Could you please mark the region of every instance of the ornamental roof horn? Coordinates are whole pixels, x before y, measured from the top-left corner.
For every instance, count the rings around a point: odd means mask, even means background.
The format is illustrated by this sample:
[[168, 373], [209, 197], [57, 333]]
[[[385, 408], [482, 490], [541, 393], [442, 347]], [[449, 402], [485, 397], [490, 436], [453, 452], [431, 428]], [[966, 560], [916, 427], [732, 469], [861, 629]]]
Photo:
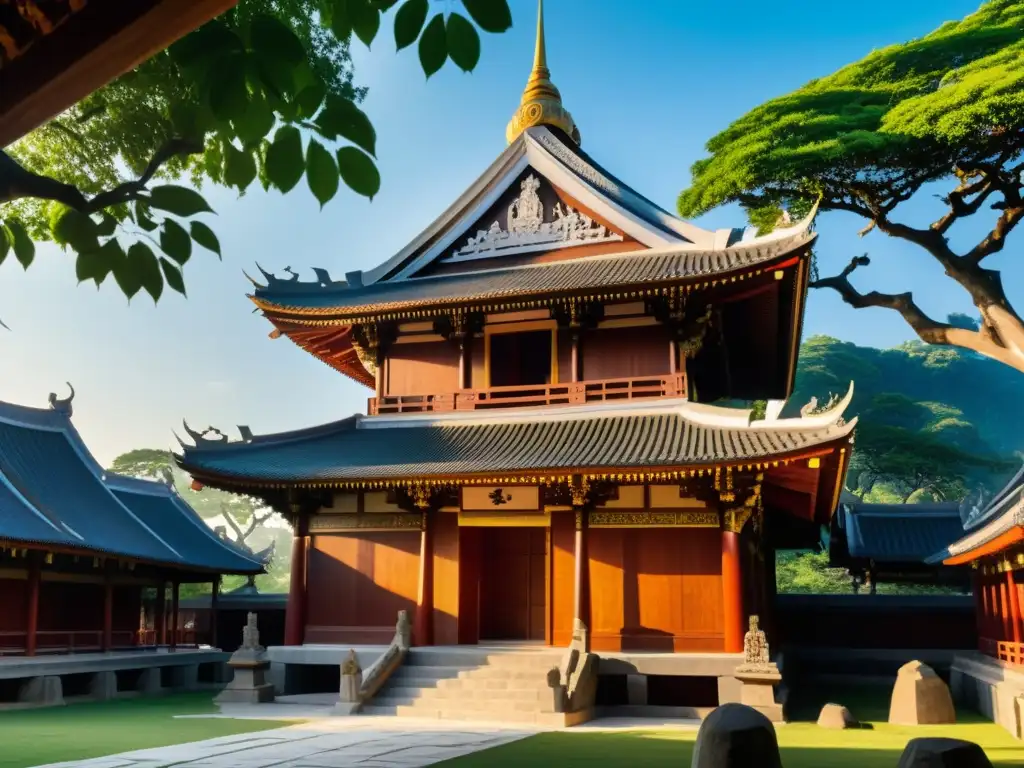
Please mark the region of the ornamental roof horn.
[[580, 133], [571, 115], [564, 107], [559, 90], [550, 79], [550, 72], [547, 66], [543, 10], [543, 0], [538, 0], [538, 16], [536, 42], [534, 63], [519, 106], [506, 130], [506, 138], [510, 145], [525, 129], [538, 125], [546, 125], [558, 128], [571, 138], [577, 145], [581, 143]]

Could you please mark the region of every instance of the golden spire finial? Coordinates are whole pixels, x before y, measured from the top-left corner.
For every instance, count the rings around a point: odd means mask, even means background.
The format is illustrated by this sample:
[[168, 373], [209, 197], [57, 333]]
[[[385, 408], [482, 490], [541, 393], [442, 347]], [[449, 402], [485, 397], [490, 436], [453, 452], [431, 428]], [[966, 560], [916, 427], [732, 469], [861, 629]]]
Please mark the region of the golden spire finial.
[[523, 131], [532, 126], [543, 124], [559, 128], [578, 144], [580, 143], [580, 134], [570, 114], [563, 106], [560, 93], [550, 78], [550, 72], [547, 66], [545, 33], [543, 11], [543, 0], [538, 0], [538, 16], [534, 64], [522, 96], [520, 105], [507, 128], [506, 135], [508, 142], [512, 143]]

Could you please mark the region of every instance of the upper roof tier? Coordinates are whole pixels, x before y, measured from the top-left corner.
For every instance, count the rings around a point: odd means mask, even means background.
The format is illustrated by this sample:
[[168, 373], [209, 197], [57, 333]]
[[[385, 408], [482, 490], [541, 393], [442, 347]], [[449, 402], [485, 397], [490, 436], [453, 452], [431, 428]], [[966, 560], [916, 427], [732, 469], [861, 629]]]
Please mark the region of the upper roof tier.
[[1024, 541], [1024, 467], [1022, 467], [1000, 491], [981, 507], [972, 507], [970, 499], [964, 500], [962, 514], [964, 520], [963, 535], [948, 546], [930, 556], [926, 562], [954, 565], [972, 562], [986, 556], [1003, 553], [1010, 547], [1020, 547]]
[[335, 281], [325, 269], [315, 269], [316, 281], [301, 281], [296, 273], [286, 280], [263, 271], [267, 285], [258, 285], [251, 299], [269, 316], [299, 321], [305, 316], [353, 319], [407, 312], [415, 308], [456, 306], [505, 299], [638, 287], [712, 284], [766, 268], [796, 252], [805, 252], [815, 237], [810, 228], [814, 216], [761, 237], [745, 237], [742, 229], [707, 231], [673, 216], [604, 170], [558, 128], [539, 124], [522, 131], [489, 169], [446, 211], [406, 247], [372, 271], [348, 273], [345, 280]]
[[218, 537], [170, 487], [162, 483], [129, 478], [105, 472], [89, 452], [71, 421], [71, 401], [52, 397], [50, 411], [0, 402], [0, 540], [32, 546], [99, 553], [187, 570], [245, 574], [261, 572], [263, 566], [252, 556]]
[[445, 479], [598, 471], [658, 471], [783, 460], [820, 446], [847, 440], [857, 422], [841, 418], [852, 397], [852, 386], [846, 397], [826, 411], [795, 418], [752, 421], [752, 411], [667, 400], [654, 404], [643, 403], [572, 407], [555, 410], [527, 409], [512, 413], [460, 412], [445, 414], [354, 417], [311, 429], [254, 437], [236, 443], [198, 438], [195, 446], [184, 445], [178, 464], [199, 480], [226, 487], [327, 487], [384, 481], [411, 482], [423, 479]]

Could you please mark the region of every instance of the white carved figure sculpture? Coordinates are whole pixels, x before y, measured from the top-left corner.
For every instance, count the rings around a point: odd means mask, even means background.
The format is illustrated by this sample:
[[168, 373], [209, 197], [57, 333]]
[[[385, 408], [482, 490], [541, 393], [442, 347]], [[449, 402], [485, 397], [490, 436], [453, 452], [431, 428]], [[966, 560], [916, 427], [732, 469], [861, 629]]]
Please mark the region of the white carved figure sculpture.
[[622, 237], [594, 221], [590, 216], [573, 210], [562, 202], [556, 202], [552, 209], [552, 221], [544, 222], [544, 206], [539, 194], [540, 182], [532, 173], [521, 182], [519, 195], [509, 206], [506, 215], [506, 229], [503, 230], [499, 221], [493, 221], [487, 230], [478, 230], [454, 255], [458, 257], [492, 255], [496, 252], [514, 248], [575, 245], [591, 242], [621, 241]]

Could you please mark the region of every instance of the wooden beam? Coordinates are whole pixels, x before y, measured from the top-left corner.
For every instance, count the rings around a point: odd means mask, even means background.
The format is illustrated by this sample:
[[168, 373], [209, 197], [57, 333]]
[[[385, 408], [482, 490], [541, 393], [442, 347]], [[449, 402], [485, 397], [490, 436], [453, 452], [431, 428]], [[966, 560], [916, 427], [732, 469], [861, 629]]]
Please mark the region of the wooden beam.
[[234, 6], [238, 0], [136, 0], [130, 2], [92, 2], [51, 33], [34, 44], [26, 53], [0, 69], [0, 147], [4, 147], [70, 107], [120, 75], [134, 68], [188, 33]]

